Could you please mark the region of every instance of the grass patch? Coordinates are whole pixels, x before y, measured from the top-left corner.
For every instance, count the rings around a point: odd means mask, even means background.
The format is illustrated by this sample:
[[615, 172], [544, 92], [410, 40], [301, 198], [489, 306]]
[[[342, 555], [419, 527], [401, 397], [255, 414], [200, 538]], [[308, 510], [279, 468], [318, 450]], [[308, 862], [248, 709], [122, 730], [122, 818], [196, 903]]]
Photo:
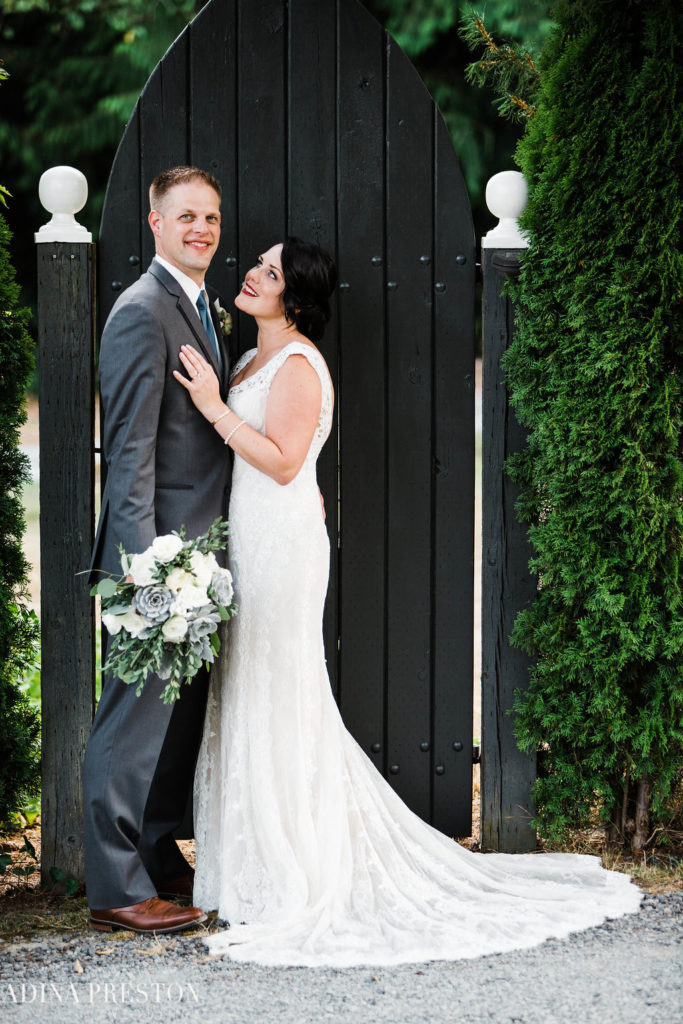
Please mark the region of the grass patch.
[[683, 860], [680, 856], [644, 853], [642, 858], [625, 858], [619, 853], [615, 854], [607, 852], [603, 855], [602, 860], [604, 866], [612, 870], [622, 871], [629, 874], [640, 887], [649, 893], [657, 894], [683, 890]]
[[10, 886], [0, 897], [0, 939], [6, 941], [14, 940], [19, 937], [27, 938], [41, 932], [48, 932], [66, 934], [75, 934], [88, 929], [89, 913], [87, 901], [84, 895], [71, 898], [65, 898], [45, 893], [39, 889], [26, 886]]
[[[11, 861], [4, 875], [0, 875], [0, 940], [8, 941], [20, 938], [29, 938], [43, 932], [74, 934], [89, 932], [89, 910], [83, 885], [79, 887], [72, 896], [65, 896], [53, 888], [40, 888], [40, 824], [35, 824], [0, 838], [0, 856], [6, 855]], [[192, 866], [195, 862], [195, 841], [179, 841], [180, 850]], [[119, 938], [141, 937], [131, 932], [114, 932], [106, 938]], [[28, 868], [36, 868], [29, 876], [23, 877], [13, 874], [14, 867], [22, 871]]]

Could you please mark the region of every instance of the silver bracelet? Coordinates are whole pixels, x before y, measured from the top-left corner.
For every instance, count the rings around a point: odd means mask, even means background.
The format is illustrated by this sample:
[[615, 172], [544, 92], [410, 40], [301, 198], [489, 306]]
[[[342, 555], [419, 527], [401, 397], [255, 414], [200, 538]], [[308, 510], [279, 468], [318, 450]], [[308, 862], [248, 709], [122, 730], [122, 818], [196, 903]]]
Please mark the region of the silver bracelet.
[[229, 433], [224, 440], [224, 444], [227, 445], [233, 436], [239, 428], [247, 422], [245, 420], [241, 420]]

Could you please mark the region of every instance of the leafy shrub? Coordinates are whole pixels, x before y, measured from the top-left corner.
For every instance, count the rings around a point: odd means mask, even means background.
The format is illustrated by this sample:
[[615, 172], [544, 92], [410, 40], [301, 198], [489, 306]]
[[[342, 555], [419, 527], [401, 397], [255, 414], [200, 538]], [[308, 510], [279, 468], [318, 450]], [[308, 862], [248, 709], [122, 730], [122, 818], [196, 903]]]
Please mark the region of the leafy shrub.
[[32, 343], [27, 331], [29, 311], [18, 306], [19, 290], [9, 258], [10, 232], [0, 214], [0, 828], [7, 828], [27, 797], [39, 791], [39, 715], [20, 688], [20, 679], [37, 658], [38, 623], [35, 615], [22, 605], [26, 592], [28, 567], [22, 549], [22, 538], [25, 526], [21, 497], [22, 484], [28, 479], [28, 461], [19, 450], [19, 429], [25, 418], [25, 390], [33, 369]]
[[521, 516], [529, 522], [540, 586], [535, 604], [517, 618], [513, 640], [536, 659], [530, 687], [517, 698], [517, 736], [523, 748], [539, 750], [541, 773], [535, 792], [540, 833], [558, 839], [568, 828], [584, 825], [597, 801], [613, 838], [629, 837], [635, 851], [643, 848], [653, 827], [663, 820], [683, 763], [683, 604], [679, 569], [683, 542], [683, 343], [680, 320], [683, 285], [680, 173], [683, 124], [680, 53], [683, 42], [683, 12], [668, 1], [564, 0], [553, 12], [558, 26], [539, 59], [540, 83], [517, 155], [531, 192], [522, 223], [532, 241], [511, 291], [517, 303], [516, 336], [506, 359], [507, 380], [518, 417], [530, 430], [529, 445], [508, 467], [522, 488]]

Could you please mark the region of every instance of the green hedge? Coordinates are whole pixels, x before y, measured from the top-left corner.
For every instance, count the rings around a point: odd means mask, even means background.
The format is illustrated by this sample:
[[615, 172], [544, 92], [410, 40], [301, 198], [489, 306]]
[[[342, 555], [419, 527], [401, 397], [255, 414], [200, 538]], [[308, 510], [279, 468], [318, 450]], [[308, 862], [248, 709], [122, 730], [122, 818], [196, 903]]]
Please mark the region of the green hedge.
[[15, 814], [23, 805], [26, 799], [39, 791], [39, 716], [19, 687], [20, 679], [37, 657], [38, 624], [35, 615], [27, 610], [23, 603], [26, 594], [28, 566], [21, 548], [25, 526], [20, 489], [29, 477], [28, 461], [19, 450], [19, 429], [25, 418], [25, 391], [33, 369], [32, 342], [27, 331], [29, 311], [18, 306], [19, 290], [9, 256], [10, 232], [0, 214], [0, 829], [11, 827]]
[[568, 828], [586, 825], [597, 802], [613, 839], [626, 838], [639, 851], [656, 823], [662, 823], [683, 763], [683, 614], [679, 562], [683, 545], [683, 473], [681, 461], [683, 402], [681, 203], [683, 13], [671, 1], [564, 0], [553, 11], [558, 26], [540, 59], [541, 84], [517, 156], [531, 191], [522, 223], [532, 242], [511, 290], [517, 304], [516, 337], [504, 365], [516, 415], [530, 430], [529, 447], [508, 466], [522, 488], [521, 516], [529, 522], [540, 586], [534, 606], [518, 616], [512, 640], [536, 659], [530, 689], [517, 697], [517, 735], [522, 747], [539, 751], [541, 774], [535, 791], [540, 834], [560, 838]]

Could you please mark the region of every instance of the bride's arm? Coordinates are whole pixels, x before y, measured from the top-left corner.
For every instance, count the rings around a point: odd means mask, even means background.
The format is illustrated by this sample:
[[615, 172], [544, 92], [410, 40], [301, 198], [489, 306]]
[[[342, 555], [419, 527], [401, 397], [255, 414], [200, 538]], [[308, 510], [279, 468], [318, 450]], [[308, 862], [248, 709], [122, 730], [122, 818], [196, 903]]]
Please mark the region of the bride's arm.
[[318, 423], [322, 398], [321, 384], [317, 375], [304, 356], [294, 355], [288, 357], [273, 379], [267, 403], [265, 436], [242, 421], [220, 398], [218, 380], [210, 364], [192, 346], [183, 346], [180, 351], [180, 358], [191, 379], [174, 370], [174, 376], [187, 390], [194, 404], [229, 446], [247, 462], [283, 486], [291, 482], [301, 469]]

